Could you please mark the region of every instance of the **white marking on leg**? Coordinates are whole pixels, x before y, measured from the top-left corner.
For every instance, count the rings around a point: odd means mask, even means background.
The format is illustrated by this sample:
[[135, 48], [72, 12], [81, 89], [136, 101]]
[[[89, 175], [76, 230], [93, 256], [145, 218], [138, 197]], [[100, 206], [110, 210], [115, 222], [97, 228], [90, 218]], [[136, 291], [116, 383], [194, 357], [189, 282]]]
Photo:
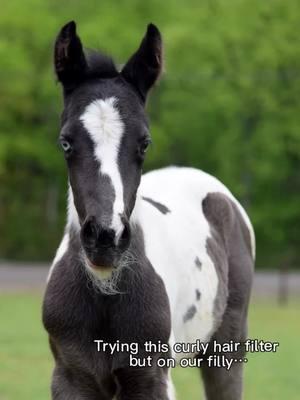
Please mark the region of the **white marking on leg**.
[[63, 238], [57, 250], [56, 254], [49, 271], [47, 279], [47, 283], [48, 283], [50, 279], [54, 269], [57, 263], [59, 262], [66, 252], [68, 248], [69, 244], [69, 233], [66, 233]]
[[176, 396], [174, 384], [173, 384], [171, 375], [171, 371], [170, 368], [168, 372], [167, 383], [167, 396], [168, 400], [176, 400]]
[[111, 180], [115, 193], [115, 198], [113, 208], [111, 227], [115, 232], [117, 240], [121, 234], [123, 229], [123, 225], [120, 216], [124, 211], [123, 186], [118, 164], [118, 154], [120, 145], [124, 131], [124, 124], [121, 119], [120, 114], [116, 106], [117, 101], [115, 97], [111, 97], [106, 99], [98, 99], [89, 104], [86, 108], [80, 119], [95, 145], [94, 152], [96, 160], [100, 162], [100, 173], [108, 176]]

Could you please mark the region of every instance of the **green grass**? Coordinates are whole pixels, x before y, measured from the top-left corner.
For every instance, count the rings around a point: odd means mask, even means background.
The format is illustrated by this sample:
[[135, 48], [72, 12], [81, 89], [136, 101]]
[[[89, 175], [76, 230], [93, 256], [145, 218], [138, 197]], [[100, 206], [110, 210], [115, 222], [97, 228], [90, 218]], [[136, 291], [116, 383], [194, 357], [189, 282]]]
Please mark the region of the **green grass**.
[[[42, 400], [49, 399], [49, 384], [53, 363], [48, 346], [47, 337], [41, 325], [41, 298], [37, 295], [8, 294], [0, 296], [0, 400]], [[250, 309], [250, 337], [267, 340], [280, 341], [280, 346], [277, 353], [263, 353], [247, 355], [249, 359], [245, 369], [245, 400], [280, 400], [284, 398], [290, 400], [299, 400], [300, 382], [299, 378], [300, 366], [300, 347], [299, 343], [300, 335], [300, 303], [293, 302], [286, 307], [280, 308], [276, 305], [265, 303], [255, 303]], [[188, 369], [177, 368], [173, 374], [179, 400], [201, 400], [198, 370], [192, 368]]]

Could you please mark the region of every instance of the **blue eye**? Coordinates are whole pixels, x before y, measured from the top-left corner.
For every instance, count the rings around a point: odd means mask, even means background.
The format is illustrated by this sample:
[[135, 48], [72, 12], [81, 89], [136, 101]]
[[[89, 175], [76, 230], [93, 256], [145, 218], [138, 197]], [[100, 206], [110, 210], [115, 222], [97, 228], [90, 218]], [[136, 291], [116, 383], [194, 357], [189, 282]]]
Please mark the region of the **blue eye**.
[[71, 144], [67, 141], [65, 140], [61, 140], [60, 142], [61, 146], [65, 153], [69, 154], [71, 152], [72, 148]]

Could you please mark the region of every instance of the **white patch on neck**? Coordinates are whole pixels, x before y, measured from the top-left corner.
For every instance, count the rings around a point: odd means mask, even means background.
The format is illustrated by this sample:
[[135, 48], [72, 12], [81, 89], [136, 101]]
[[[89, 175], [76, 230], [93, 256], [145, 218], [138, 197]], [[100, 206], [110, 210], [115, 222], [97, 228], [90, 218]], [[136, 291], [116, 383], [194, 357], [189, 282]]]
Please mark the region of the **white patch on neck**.
[[70, 236], [69, 238], [69, 233], [65, 233], [65, 234], [57, 250], [56, 254], [49, 271], [47, 279], [47, 283], [48, 283], [50, 279], [54, 269], [56, 265], [62, 258], [66, 252], [68, 248], [69, 244]]
[[77, 211], [75, 207], [73, 193], [71, 187], [69, 183], [68, 194], [68, 198], [67, 217], [67, 227], [70, 228], [71, 226], [78, 230], [80, 229], [80, 226], [79, 219]]
[[167, 399], [170, 400], [176, 400], [175, 388], [172, 381], [171, 372], [171, 367], [168, 372], [168, 375], [166, 383], [167, 387]]
[[111, 226], [115, 231], [117, 238], [122, 234], [123, 226], [120, 216], [124, 211], [123, 186], [118, 164], [118, 154], [120, 145], [124, 131], [124, 124], [121, 119], [120, 114], [116, 106], [117, 101], [115, 97], [111, 97], [104, 100], [100, 99], [94, 101], [87, 106], [80, 119], [95, 145], [94, 152], [96, 160], [100, 162], [100, 173], [107, 175], [111, 180], [115, 192], [115, 196]]

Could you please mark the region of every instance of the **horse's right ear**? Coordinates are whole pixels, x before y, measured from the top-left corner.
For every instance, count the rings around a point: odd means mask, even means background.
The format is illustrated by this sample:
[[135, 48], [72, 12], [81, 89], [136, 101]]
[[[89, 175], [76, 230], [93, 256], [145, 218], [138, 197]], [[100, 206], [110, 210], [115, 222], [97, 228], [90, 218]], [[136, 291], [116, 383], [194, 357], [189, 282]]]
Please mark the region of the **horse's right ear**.
[[74, 21], [71, 21], [63, 27], [58, 35], [55, 43], [54, 60], [55, 71], [58, 79], [61, 83], [65, 91], [68, 92], [72, 91], [83, 79], [87, 68], [87, 64], [80, 39], [76, 33], [76, 25]]

